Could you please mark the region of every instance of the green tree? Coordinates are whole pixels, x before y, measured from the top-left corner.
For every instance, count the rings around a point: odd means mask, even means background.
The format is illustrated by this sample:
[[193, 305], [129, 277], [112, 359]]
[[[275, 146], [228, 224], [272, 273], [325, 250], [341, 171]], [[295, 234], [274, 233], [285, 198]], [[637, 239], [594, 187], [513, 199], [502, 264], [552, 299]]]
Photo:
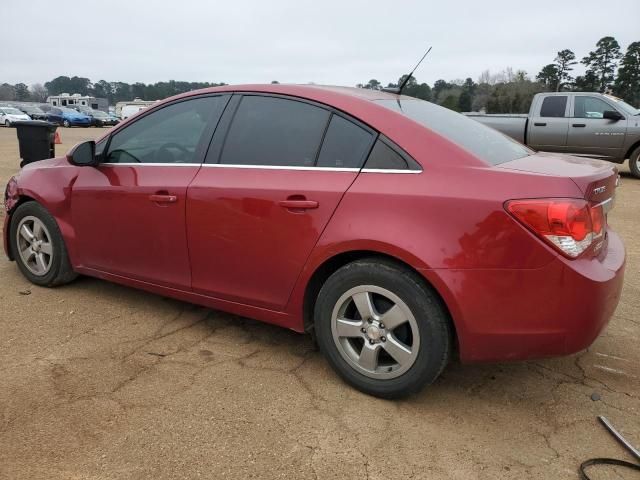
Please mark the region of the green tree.
[[472, 110], [473, 99], [477, 85], [475, 83], [471, 78], [467, 78], [462, 86], [462, 91], [458, 100], [458, 110], [464, 112], [468, 112]]
[[563, 85], [569, 84], [573, 81], [573, 77], [569, 74], [573, 70], [572, 66], [577, 64], [576, 58], [574, 52], [568, 49], [565, 49], [558, 52], [555, 61], [558, 79], [557, 91], [561, 90]]
[[599, 40], [596, 45], [596, 50], [591, 52], [582, 59], [582, 63], [587, 67], [587, 73], [591, 72], [598, 80], [598, 86], [597, 90], [601, 92], [605, 92], [614, 80], [614, 74], [617, 63], [621, 56], [619, 43], [613, 37], [607, 36]]
[[13, 86], [7, 83], [4, 83], [0, 85], [0, 100], [15, 100], [15, 90]]
[[28, 101], [30, 98], [30, 94], [29, 89], [27, 85], [23, 83], [19, 83], [15, 85], [14, 84], [15, 100], [20, 101]]
[[434, 84], [432, 90], [432, 96], [435, 101], [439, 98], [441, 92], [451, 87], [449, 83], [442, 79], [438, 79]]
[[615, 94], [621, 97], [627, 102], [636, 107], [640, 107], [640, 42], [634, 42], [629, 45], [625, 54], [621, 61], [614, 87]]
[[585, 71], [585, 75], [576, 77], [574, 84], [574, 91], [590, 92], [597, 91], [599, 87], [599, 80], [593, 71]]
[[363, 86], [363, 88], [367, 89], [378, 90], [380, 89], [382, 85], [381, 84], [378, 80], [374, 79], [370, 79], [368, 83]]
[[536, 77], [536, 80], [545, 86], [547, 90], [552, 91], [558, 90], [558, 86], [560, 81], [559, 76], [558, 67], [554, 64], [549, 64], [543, 67]]

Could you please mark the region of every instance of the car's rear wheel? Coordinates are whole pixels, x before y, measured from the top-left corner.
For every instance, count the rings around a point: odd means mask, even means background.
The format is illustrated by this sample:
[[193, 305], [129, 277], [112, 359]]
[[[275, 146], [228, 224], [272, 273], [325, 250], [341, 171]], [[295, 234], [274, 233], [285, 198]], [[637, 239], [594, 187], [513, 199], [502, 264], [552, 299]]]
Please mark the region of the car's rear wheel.
[[70, 122], [68, 120], [64, 120], [63, 122], [63, 126], [65, 127], [69, 127], [70, 126]]
[[9, 120], [5, 120], [5, 127], [11, 127], [11, 122]]
[[414, 393], [437, 378], [448, 362], [451, 350], [451, 328], [447, 314], [436, 295], [415, 272], [389, 261], [372, 258], [355, 261], [341, 268], [328, 278], [318, 296], [314, 313], [315, 328], [320, 348], [336, 372], [351, 385], [366, 393], [385, 398], [398, 398]]
[[637, 147], [632, 153], [629, 158], [629, 167], [631, 172], [633, 176], [640, 179], [640, 147]]
[[20, 270], [29, 281], [37, 285], [50, 287], [67, 283], [75, 279], [77, 275], [71, 267], [62, 235], [55, 220], [45, 208], [36, 202], [30, 201], [17, 207], [11, 218], [10, 233], [10, 242], [11, 250]]

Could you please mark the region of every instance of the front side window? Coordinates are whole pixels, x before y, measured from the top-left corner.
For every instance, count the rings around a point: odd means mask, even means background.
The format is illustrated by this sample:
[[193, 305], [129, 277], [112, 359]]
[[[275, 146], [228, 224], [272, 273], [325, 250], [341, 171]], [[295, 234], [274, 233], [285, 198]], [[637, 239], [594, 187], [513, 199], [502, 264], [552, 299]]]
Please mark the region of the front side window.
[[599, 98], [586, 96], [576, 96], [574, 99], [574, 118], [581, 118], [600, 119], [604, 118], [604, 112], [614, 110], [609, 104]]
[[234, 165], [295, 166], [314, 166], [320, 145], [330, 114], [326, 109], [298, 101], [272, 97], [254, 96], [250, 95], [242, 98], [224, 142], [220, 163]]
[[333, 114], [328, 129], [327, 129], [317, 162], [317, 167], [350, 168], [360, 168], [364, 161], [365, 157], [369, 150], [373, 139], [373, 135], [363, 128], [348, 120], [338, 115]]
[[[376, 100], [379, 104], [402, 114], [464, 149], [473, 155], [491, 165], [495, 165], [527, 156], [533, 153], [530, 149], [501, 133], [476, 121], [446, 108], [418, 99], [401, 99], [386, 100]], [[371, 168], [367, 163], [367, 168]]]
[[541, 108], [540, 115], [542, 117], [556, 117], [558, 118], [565, 117], [566, 106], [568, 97], [566, 96], [549, 96], [544, 98]]
[[110, 142], [107, 155], [104, 161], [108, 163], [198, 163], [197, 148], [209, 122], [217, 122], [226, 104], [228, 96], [212, 96], [188, 100], [166, 106], [141, 118], [113, 135]]

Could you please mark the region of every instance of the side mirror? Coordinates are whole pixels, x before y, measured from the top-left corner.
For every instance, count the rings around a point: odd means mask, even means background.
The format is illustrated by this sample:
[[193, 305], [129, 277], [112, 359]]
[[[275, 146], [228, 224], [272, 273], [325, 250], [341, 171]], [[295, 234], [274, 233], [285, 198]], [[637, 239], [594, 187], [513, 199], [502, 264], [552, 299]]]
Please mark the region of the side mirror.
[[99, 163], [95, 153], [95, 141], [86, 141], [78, 144], [73, 147], [66, 156], [68, 161], [72, 164], [78, 166], [95, 166]]
[[615, 121], [618, 121], [624, 119], [624, 118], [618, 111], [612, 110], [608, 110], [603, 112], [603, 118]]

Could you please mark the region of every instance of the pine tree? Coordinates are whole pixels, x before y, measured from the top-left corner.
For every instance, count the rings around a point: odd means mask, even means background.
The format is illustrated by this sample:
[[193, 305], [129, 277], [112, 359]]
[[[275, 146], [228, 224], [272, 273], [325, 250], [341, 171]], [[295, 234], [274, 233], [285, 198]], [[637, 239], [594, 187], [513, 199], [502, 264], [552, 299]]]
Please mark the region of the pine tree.
[[557, 69], [558, 75], [557, 73], [558, 78], [557, 91], [561, 90], [562, 86], [571, 83], [573, 79], [569, 72], [573, 70], [572, 66], [576, 64], [575, 55], [570, 49], [565, 49], [558, 52], [554, 61]]
[[598, 80], [598, 91], [605, 92], [614, 80], [614, 74], [617, 63], [620, 57], [620, 47], [617, 41], [612, 37], [604, 37], [596, 43], [596, 50], [589, 53], [589, 55], [583, 58], [582, 62], [587, 68], [587, 75], [590, 71]]
[[540, 83], [544, 84], [548, 91], [549, 90], [554, 91], [558, 89], [559, 81], [559, 76], [558, 67], [554, 64], [548, 64], [539, 72], [536, 78]]
[[634, 42], [629, 45], [620, 65], [614, 87], [614, 93], [635, 107], [640, 106], [640, 42]]

